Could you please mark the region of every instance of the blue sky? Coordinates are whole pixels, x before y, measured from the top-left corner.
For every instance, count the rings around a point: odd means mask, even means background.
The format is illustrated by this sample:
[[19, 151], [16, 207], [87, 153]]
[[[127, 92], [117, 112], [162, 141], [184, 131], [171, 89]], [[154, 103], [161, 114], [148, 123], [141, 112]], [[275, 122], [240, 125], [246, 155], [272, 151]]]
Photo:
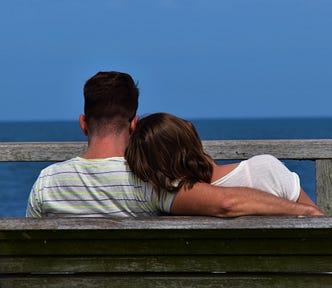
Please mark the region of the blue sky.
[[0, 0], [0, 81], [1, 91], [0, 120], [76, 120], [83, 109], [82, 92], [84, 82], [97, 71], [116, 70], [130, 73], [139, 84], [141, 92], [139, 114], [164, 111], [186, 118], [281, 117], [332, 117], [332, 1], [326, 0], [138, 0]]

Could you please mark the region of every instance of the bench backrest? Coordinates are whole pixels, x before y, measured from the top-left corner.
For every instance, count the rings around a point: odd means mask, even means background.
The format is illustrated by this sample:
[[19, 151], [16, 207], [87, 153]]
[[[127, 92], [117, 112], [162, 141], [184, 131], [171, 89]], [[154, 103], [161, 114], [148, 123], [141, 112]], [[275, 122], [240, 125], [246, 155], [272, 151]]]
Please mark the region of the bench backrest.
[[57, 218], [36, 219], [14, 218], [0, 219], [0, 288], [40, 287], [231, 287], [332, 287], [332, 220], [328, 217], [273, 217], [253, 216], [225, 219], [210, 217], [193, 217], [159, 216], [161, 217], [115, 219], [105, 218]]

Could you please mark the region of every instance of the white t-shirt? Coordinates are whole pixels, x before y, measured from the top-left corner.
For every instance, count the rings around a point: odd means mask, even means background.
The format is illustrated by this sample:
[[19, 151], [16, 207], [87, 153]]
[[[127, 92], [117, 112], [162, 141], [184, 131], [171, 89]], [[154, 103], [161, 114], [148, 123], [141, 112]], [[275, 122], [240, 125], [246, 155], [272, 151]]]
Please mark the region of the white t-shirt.
[[240, 162], [238, 166], [228, 174], [214, 182], [212, 184], [217, 186], [232, 187], [249, 187], [265, 191], [285, 199], [293, 201], [297, 201], [301, 189], [299, 177], [295, 172], [291, 172], [280, 160], [271, 155], [258, 155], [244, 161]]

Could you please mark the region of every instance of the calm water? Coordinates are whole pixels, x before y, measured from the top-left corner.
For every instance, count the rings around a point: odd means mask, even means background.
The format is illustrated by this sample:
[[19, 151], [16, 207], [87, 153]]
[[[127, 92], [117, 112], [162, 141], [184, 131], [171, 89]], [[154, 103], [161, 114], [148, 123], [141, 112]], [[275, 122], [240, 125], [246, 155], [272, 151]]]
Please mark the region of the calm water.
[[[327, 139], [332, 138], [332, 118], [325, 118], [323, 119], [208, 119], [187, 119], [192, 121], [196, 127], [203, 140], [230, 139]], [[0, 217], [23, 217], [25, 214], [26, 203], [31, 188], [41, 169], [51, 163], [25, 163], [0, 163]], [[86, 139], [81, 132], [77, 121], [71, 121], [67, 122], [0, 122], [0, 142], [31, 141], [85, 141]], [[285, 164], [292, 170], [299, 174], [302, 182], [302, 186], [311, 198], [315, 200], [315, 186], [314, 163], [311, 161], [285, 161]]]

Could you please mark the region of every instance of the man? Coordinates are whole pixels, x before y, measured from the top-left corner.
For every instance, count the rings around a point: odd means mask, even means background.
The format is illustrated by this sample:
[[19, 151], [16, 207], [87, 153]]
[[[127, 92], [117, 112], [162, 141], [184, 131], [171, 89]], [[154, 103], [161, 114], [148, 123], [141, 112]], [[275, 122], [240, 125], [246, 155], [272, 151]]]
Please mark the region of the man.
[[280, 214], [297, 215], [323, 215], [316, 207], [291, 202], [254, 189], [217, 187], [203, 183], [196, 184], [191, 190], [184, 189], [175, 194], [164, 191], [158, 196], [150, 184], [142, 182], [131, 173], [123, 156], [131, 135], [138, 120], [137, 112], [139, 91], [130, 75], [119, 72], [99, 72], [86, 82], [84, 88], [84, 115], [80, 115], [80, 125], [83, 132], [88, 138], [88, 148], [82, 156], [51, 165], [42, 170], [31, 191], [27, 209], [26, 217], [65, 216], [99, 217], [106, 216], [143, 216], [169, 214], [184, 215], [207, 215], [225, 217], [231, 217], [243, 215], [276, 215]]

